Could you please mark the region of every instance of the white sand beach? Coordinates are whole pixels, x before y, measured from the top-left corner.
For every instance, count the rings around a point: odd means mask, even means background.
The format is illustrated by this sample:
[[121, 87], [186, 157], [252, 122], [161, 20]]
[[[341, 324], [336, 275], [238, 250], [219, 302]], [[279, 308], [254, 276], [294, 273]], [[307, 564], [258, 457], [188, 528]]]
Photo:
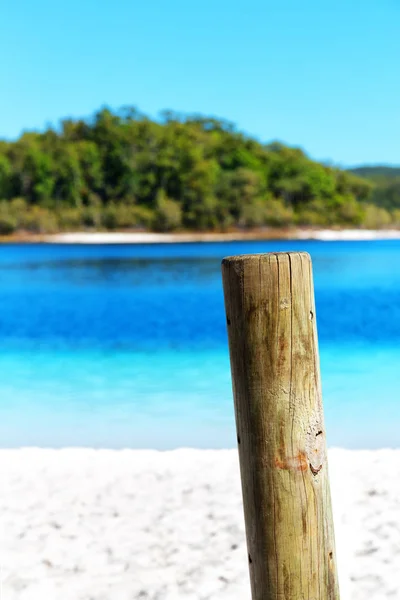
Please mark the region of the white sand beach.
[[286, 230], [272, 229], [256, 230], [247, 232], [213, 233], [192, 232], [186, 233], [122, 232], [73, 232], [39, 236], [38, 241], [47, 243], [82, 244], [150, 244], [173, 243], [204, 242], [217, 242], [258, 240], [295, 239], [308, 240], [312, 239], [324, 241], [356, 241], [400, 239], [400, 230], [374, 230], [352, 229], [335, 230], [331, 229], [290, 229]]
[[[0, 471], [2, 599], [7, 600], [212, 600], [250, 600], [237, 453], [233, 450], [120, 451], [81, 449], [50, 450], [44, 449], [0, 450]], [[352, 451], [333, 449], [329, 454], [339, 570], [343, 600], [400, 600], [400, 450]]]

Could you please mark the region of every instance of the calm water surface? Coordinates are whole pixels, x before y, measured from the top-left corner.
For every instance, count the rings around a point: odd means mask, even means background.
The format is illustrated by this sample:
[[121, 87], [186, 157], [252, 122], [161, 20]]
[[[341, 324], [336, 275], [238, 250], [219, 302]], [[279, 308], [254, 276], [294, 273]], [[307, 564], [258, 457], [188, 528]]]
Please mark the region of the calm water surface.
[[399, 446], [400, 438], [400, 242], [302, 242], [296, 241], [122, 246], [0, 245], [0, 445], [135, 447], [169, 448], [178, 446], [227, 447], [235, 445], [233, 409], [219, 261], [226, 255], [254, 252], [307, 250], [313, 258], [326, 420], [329, 444], [350, 447]]

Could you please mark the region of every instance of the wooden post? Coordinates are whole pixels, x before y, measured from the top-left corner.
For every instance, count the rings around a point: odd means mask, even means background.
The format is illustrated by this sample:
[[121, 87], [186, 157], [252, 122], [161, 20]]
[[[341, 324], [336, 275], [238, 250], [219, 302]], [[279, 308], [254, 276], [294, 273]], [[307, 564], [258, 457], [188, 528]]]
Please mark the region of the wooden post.
[[311, 260], [308, 254], [296, 252], [238, 256], [223, 259], [222, 266], [238, 443], [241, 472], [249, 566], [253, 600], [339, 600], [337, 577], [320, 378]]

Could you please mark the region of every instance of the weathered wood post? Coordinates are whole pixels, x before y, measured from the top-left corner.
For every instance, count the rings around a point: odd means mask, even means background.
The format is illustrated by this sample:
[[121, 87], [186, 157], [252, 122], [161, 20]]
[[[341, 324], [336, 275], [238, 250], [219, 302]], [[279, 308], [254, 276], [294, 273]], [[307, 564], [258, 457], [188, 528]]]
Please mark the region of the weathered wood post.
[[228, 257], [223, 260], [222, 267], [239, 453], [252, 595], [253, 600], [339, 600], [338, 589], [320, 378], [311, 259], [307, 253], [295, 252]]

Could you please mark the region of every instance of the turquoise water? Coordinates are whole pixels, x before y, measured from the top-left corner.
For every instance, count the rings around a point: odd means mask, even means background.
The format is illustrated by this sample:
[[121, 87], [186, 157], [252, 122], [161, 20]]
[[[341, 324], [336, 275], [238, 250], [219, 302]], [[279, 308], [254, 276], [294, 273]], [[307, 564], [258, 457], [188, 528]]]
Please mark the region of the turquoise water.
[[313, 258], [325, 409], [329, 445], [360, 447], [398, 446], [400, 434], [400, 242], [301, 242], [297, 241], [123, 246], [13, 245], [0, 247], [0, 445], [4, 447], [27, 445], [52, 446], [138, 447], [169, 448], [183, 446], [208, 447], [230, 447], [235, 445], [233, 410], [220, 270], [222, 256], [252, 252], [307, 250]]

